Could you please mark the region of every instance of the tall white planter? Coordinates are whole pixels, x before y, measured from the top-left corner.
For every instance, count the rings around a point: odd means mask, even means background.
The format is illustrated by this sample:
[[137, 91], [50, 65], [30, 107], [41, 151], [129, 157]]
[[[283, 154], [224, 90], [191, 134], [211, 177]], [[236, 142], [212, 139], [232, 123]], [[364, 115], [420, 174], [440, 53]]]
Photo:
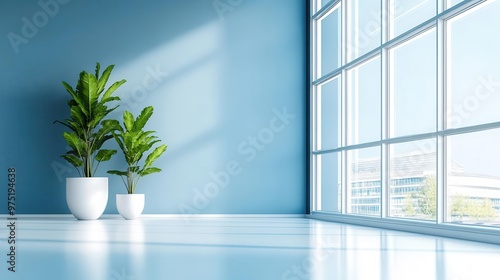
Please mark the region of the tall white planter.
[[72, 214], [79, 220], [94, 220], [99, 218], [103, 213], [106, 207], [108, 199], [108, 177], [80, 177], [76, 178], [66, 178], [66, 196], [67, 204]]
[[145, 194], [116, 194], [116, 204], [118, 212], [122, 215], [123, 218], [130, 220], [137, 219], [141, 215], [144, 208], [145, 200]]

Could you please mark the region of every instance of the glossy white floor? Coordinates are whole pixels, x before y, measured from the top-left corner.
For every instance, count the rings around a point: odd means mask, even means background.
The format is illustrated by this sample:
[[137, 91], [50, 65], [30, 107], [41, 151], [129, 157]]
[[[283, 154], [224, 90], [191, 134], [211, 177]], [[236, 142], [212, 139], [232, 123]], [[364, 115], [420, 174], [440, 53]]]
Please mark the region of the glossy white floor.
[[19, 217], [16, 223], [16, 273], [8, 271], [8, 221], [2, 217], [1, 239], [0, 279], [133, 280], [151, 279], [244, 280], [350, 279], [420, 279], [500, 279], [500, 246], [429, 236], [297, 218], [173, 218], [146, 217], [135, 221], [127, 221], [117, 216], [108, 216], [96, 221], [78, 221], [70, 216], [36, 217]]

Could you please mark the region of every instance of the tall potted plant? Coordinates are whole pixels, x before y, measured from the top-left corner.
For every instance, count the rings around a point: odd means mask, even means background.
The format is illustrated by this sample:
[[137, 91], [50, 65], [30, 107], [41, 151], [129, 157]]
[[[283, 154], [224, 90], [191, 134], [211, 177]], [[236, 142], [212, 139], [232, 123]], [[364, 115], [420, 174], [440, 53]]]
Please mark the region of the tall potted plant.
[[153, 162], [159, 158], [167, 149], [167, 145], [163, 144], [158, 146], [143, 159], [144, 154], [151, 150], [155, 144], [161, 142], [155, 134], [155, 131], [145, 131], [144, 127], [152, 115], [154, 110], [152, 106], [148, 106], [141, 111], [140, 115], [136, 119], [129, 111], [125, 111], [123, 115], [123, 125], [120, 125], [113, 133], [114, 138], [124, 155], [127, 166], [125, 171], [113, 170], [108, 171], [109, 174], [120, 175], [127, 190], [127, 194], [116, 194], [117, 211], [126, 219], [135, 219], [141, 215], [144, 207], [145, 198], [144, 194], [136, 194], [135, 191], [141, 177], [154, 173], [160, 172], [162, 169], [152, 166]]
[[119, 101], [121, 98], [112, 95], [126, 80], [119, 80], [106, 89], [106, 84], [115, 65], [110, 65], [100, 74], [100, 63], [96, 63], [95, 75], [84, 71], [80, 73], [78, 82], [74, 89], [67, 83], [63, 81], [63, 85], [72, 98], [68, 102], [71, 117], [62, 121], [55, 121], [65, 126], [71, 131], [63, 132], [63, 136], [70, 148], [68, 152], [61, 156], [78, 170], [80, 177], [66, 179], [66, 200], [71, 213], [78, 219], [98, 219], [106, 208], [108, 197], [108, 177], [94, 177], [100, 163], [109, 160], [117, 151], [103, 148], [103, 144], [113, 137], [111, 132], [119, 126], [119, 121], [106, 119], [107, 115], [118, 107], [108, 108], [107, 104], [114, 101]]

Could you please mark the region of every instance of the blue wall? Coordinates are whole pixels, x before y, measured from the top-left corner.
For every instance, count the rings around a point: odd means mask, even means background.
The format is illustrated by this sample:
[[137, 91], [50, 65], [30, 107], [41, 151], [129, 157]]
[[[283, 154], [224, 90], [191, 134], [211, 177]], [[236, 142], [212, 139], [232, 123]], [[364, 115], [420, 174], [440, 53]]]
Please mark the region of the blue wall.
[[[219, 0], [121, 1], [45, 0], [37, 1], [1, 0], [0, 5], [0, 118], [2, 130], [0, 168], [5, 179], [0, 201], [0, 213], [7, 214], [5, 197], [8, 166], [17, 168], [17, 213], [69, 213], [65, 200], [65, 178], [77, 176], [77, 172], [59, 157], [67, 147], [62, 137], [63, 127], [52, 122], [69, 116], [66, 103], [69, 96], [61, 85], [63, 80], [75, 86], [80, 70], [93, 71], [96, 61], [104, 67], [112, 63], [116, 66], [110, 81], [126, 79], [127, 83], [116, 93], [122, 98], [120, 110], [110, 117], [119, 118], [125, 108], [136, 114], [145, 106], [154, 105], [156, 110], [149, 125], [169, 147], [166, 154], [156, 163], [164, 172], [142, 178], [137, 192], [146, 194], [145, 213], [284, 213], [305, 213], [306, 197], [306, 94], [306, 49], [305, 0]], [[110, 177], [110, 197], [106, 213], [116, 213], [115, 194], [125, 192], [121, 178]], [[106, 176], [106, 170], [125, 167], [119, 153], [110, 162], [101, 165], [97, 175]], [[117, 148], [115, 143], [109, 142], [109, 147]]]

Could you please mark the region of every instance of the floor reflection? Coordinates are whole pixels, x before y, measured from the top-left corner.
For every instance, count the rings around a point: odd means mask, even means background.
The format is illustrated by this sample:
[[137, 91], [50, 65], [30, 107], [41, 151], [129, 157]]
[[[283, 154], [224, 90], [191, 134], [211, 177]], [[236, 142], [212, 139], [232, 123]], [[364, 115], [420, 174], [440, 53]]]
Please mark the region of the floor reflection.
[[66, 279], [73, 279], [77, 277], [88, 279], [107, 279], [107, 270], [109, 266], [108, 262], [109, 250], [109, 242], [110, 240], [108, 230], [109, 226], [102, 220], [92, 220], [90, 221], [74, 221], [68, 224], [65, 231], [62, 231], [62, 249], [64, 256], [64, 270], [66, 273]]
[[[140, 220], [130, 221], [113, 216], [95, 221], [77, 221], [69, 217], [49, 218], [20, 218], [18, 222], [17, 273], [8, 272], [6, 263], [0, 270], [0, 279], [58, 279], [93, 280], [154, 279], [253, 280], [282, 279], [286, 280], [363, 279], [437, 279], [500, 279], [495, 275], [500, 259], [500, 246], [348, 225], [306, 219], [250, 218], [193, 218], [187, 224], [183, 219], [165, 218], [144, 218]], [[2, 228], [0, 234], [2, 244], [6, 244], [7, 231]]]

